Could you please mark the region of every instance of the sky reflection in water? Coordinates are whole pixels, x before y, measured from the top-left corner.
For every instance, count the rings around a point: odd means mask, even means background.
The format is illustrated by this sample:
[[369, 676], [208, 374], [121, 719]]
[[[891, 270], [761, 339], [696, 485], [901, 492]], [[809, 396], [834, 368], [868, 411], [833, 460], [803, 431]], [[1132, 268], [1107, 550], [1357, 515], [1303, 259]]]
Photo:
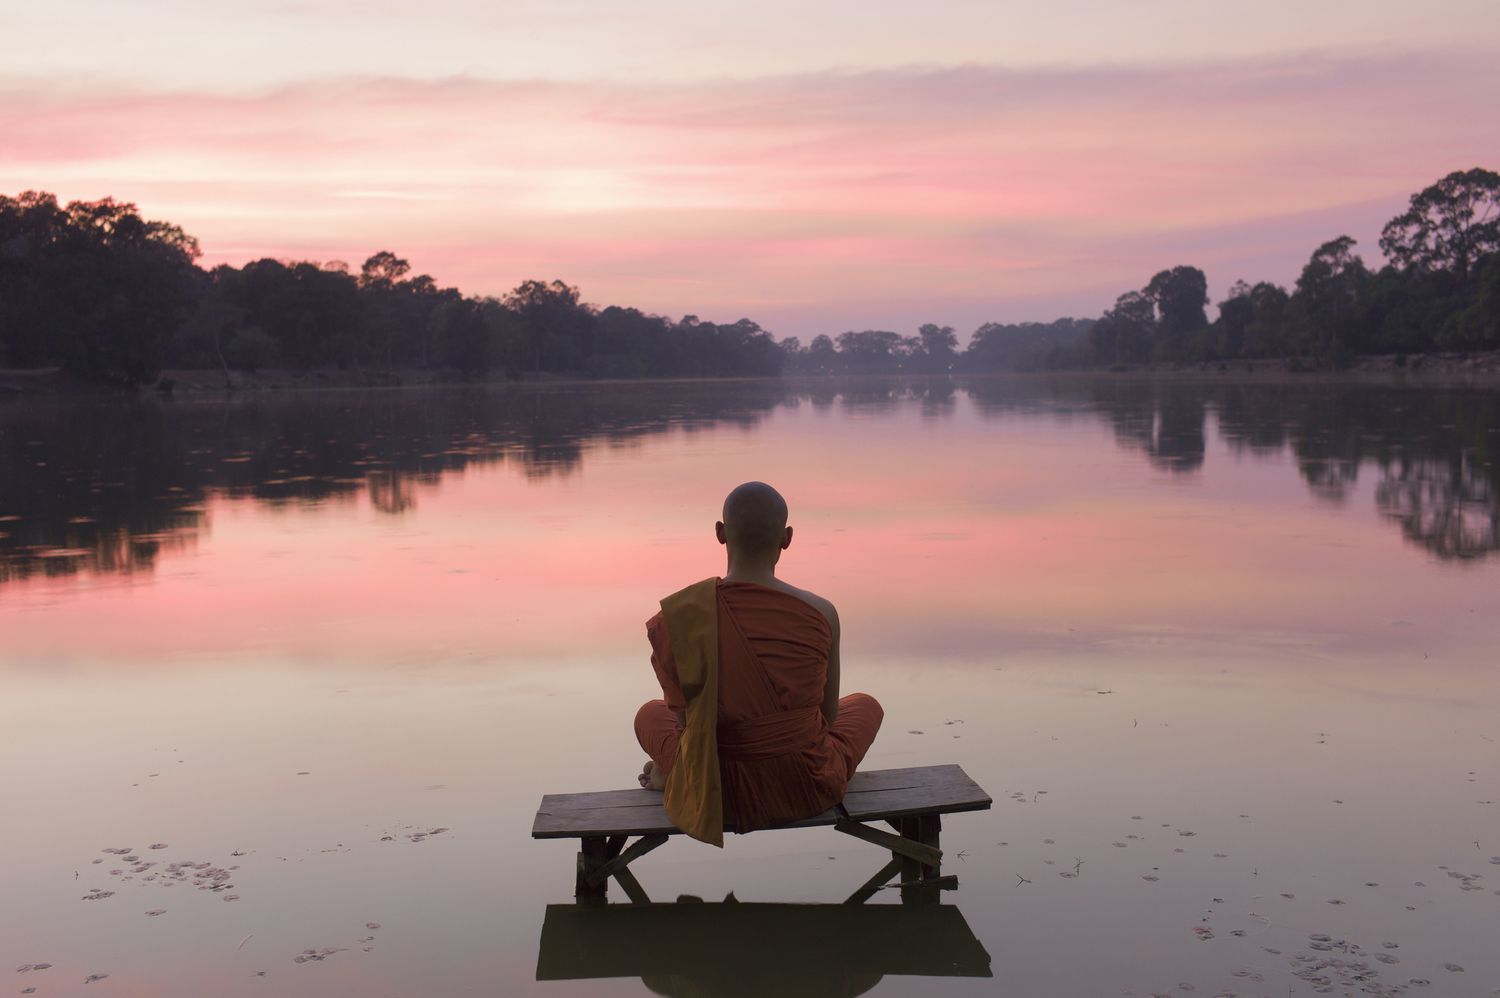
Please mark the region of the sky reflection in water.
[[[380, 985], [391, 993], [612, 993], [620, 982], [534, 982], [543, 909], [570, 897], [571, 850], [525, 838], [540, 793], [622, 786], [638, 762], [628, 717], [653, 692], [641, 624], [661, 594], [722, 568], [710, 527], [723, 492], [745, 477], [767, 478], [789, 495], [798, 532], [784, 574], [835, 599], [845, 622], [846, 686], [876, 693], [888, 709], [869, 767], [959, 761], [997, 800], [995, 812], [951, 817], [943, 840], [964, 886], [953, 900], [994, 961], [994, 981], [884, 977], [874, 990], [1038, 994], [1311, 989], [1294, 958], [1319, 931], [1361, 947], [1382, 988], [1432, 978], [1431, 993], [1484, 995], [1500, 985], [1500, 965], [1487, 942], [1500, 900], [1500, 692], [1494, 666], [1500, 591], [1497, 395], [1357, 387], [1022, 380], [916, 384], [634, 386], [309, 396], [221, 403], [0, 405], [0, 518], [0, 683], [0, 791], [10, 806], [0, 909], [0, 959], [56, 964], [16, 983], [73, 987], [94, 971], [122, 993], [312, 994]], [[723, 855], [677, 841], [637, 864], [652, 896], [835, 902], [881, 863], [877, 851], [824, 830], [739, 838]], [[143, 882], [99, 849], [159, 843], [162, 860], [239, 864], [233, 895]], [[305, 948], [341, 950], [297, 965]]]

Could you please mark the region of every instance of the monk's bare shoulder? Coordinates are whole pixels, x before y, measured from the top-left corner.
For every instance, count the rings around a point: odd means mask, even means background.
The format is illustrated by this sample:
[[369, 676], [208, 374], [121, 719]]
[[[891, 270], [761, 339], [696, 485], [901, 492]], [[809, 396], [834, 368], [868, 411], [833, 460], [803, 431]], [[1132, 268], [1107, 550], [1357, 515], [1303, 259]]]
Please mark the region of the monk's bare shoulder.
[[836, 636], [839, 632], [839, 619], [834, 603], [815, 593], [789, 584], [777, 578], [776, 587], [789, 594], [797, 597], [815, 608], [825, 617], [832, 631]]

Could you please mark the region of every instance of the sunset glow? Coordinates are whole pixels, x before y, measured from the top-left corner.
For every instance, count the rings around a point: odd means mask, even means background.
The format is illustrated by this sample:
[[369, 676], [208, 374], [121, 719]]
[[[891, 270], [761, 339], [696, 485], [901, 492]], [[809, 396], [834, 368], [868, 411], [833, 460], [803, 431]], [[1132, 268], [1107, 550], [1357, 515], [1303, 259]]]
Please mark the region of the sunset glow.
[[[1297, 10], [1295, 39], [1267, 27], [1294, 17], [1287, 3], [1239, 20], [1146, 3], [1126, 23], [1106, 5], [1061, 4], [1055, 12], [1011, 17], [968, 3], [919, 20], [909, 11], [823, 13], [748, 26], [664, 1], [601, 14], [582, 4], [522, 5], [502, 16], [459, 1], [424, 6], [422, 24], [394, 4], [283, 3], [275, 14], [213, 14], [170, 0], [134, 4], [128, 29], [142, 50], [63, 41], [64, 11], [117, 23], [120, 12], [77, 0], [23, 15], [0, 82], [0, 190], [51, 189], [65, 199], [117, 196], [198, 236], [208, 265], [263, 257], [351, 261], [391, 248], [440, 281], [474, 294], [500, 294], [530, 276], [579, 284], [587, 300], [730, 320], [747, 314], [782, 336], [942, 321], [967, 334], [978, 322], [1093, 314], [1161, 268], [1187, 262], [1206, 270], [1215, 299], [1238, 277], [1289, 282], [1317, 243], [1347, 231], [1373, 260], [1378, 230], [1413, 191], [1449, 171], [1492, 162], [1500, 135], [1491, 104], [1500, 83], [1500, 17], [1492, 5], [1444, 3], [1418, 17], [1401, 4], [1362, 4], [1355, 20]], [[421, 46], [397, 43], [409, 31], [423, 32]]]

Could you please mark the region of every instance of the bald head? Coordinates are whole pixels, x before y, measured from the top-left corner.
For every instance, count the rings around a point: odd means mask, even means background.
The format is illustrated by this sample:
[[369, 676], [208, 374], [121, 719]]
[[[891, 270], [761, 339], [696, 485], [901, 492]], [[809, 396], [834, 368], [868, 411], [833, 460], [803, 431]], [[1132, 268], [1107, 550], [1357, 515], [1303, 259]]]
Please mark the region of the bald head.
[[751, 555], [764, 555], [775, 556], [786, 544], [788, 508], [785, 500], [773, 487], [761, 482], [747, 482], [733, 489], [726, 498], [723, 507], [723, 539], [733, 551]]

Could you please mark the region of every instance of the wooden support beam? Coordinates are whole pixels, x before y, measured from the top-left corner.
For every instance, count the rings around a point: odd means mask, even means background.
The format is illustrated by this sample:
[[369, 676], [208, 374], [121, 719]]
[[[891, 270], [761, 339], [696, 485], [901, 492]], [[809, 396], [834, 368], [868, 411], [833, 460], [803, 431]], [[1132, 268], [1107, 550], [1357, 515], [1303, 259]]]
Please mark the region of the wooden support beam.
[[607, 882], [593, 879], [593, 872], [606, 861], [607, 843], [603, 837], [590, 836], [582, 838], [580, 850], [577, 855], [577, 871], [575, 883], [575, 896], [580, 904], [606, 902]]
[[899, 872], [902, 862], [898, 859], [892, 859], [877, 873], [868, 880], [843, 903], [854, 905], [862, 904], [873, 896]]
[[894, 835], [857, 822], [840, 822], [834, 826], [836, 830], [889, 850], [899, 856], [914, 860], [918, 863], [933, 866], [939, 866], [941, 862], [941, 850], [904, 835]]
[[617, 875], [618, 871], [624, 870], [631, 862], [660, 846], [668, 840], [669, 835], [657, 833], [643, 836], [616, 856], [594, 867], [586, 873], [586, 879], [591, 886], [605, 883], [609, 877]]

